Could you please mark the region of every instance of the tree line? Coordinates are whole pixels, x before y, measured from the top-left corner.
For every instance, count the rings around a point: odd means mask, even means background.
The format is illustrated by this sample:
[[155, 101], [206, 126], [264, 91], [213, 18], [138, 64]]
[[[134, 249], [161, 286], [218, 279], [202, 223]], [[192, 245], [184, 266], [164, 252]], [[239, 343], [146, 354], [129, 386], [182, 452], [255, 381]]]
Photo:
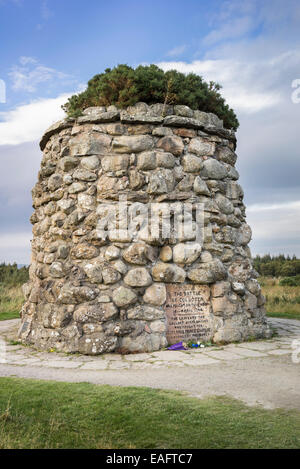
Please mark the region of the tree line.
[[292, 277], [300, 275], [300, 260], [295, 255], [291, 256], [282, 254], [276, 256], [272, 256], [269, 254], [262, 256], [257, 255], [253, 260], [255, 270], [262, 276], [283, 277]]
[[6, 284], [4, 285], [14, 286], [21, 285], [28, 281], [29, 275], [29, 267], [25, 266], [18, 267], [17, 263], [10, 264], [0, 263], [0, 284]]

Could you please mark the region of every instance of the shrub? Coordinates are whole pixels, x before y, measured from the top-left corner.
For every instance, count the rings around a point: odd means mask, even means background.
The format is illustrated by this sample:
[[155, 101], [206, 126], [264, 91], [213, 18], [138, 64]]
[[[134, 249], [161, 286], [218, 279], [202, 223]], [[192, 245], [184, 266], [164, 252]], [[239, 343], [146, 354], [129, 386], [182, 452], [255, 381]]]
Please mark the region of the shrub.
[[283, 278], [279, 281], [279, 285], [282, 286], [300, 286], [300, 275], [298, 275], [294, 277], [287, 277]]
[[28, 267], [24, 266], [18, 268], [17, 264], [7, 264], [2, 263], [0, 266], [0, 285], [17, 286], [22, 284], [28, 281], [29, 275], [29, 271]]
[[258, 255], [253, 259], [253, 263], [255, 270], [257, 270], [259, 274], [264, 276], [279, 277], [289, 277], [298, 276], [300, 273], [300, 261], [295, 255], [291, 257], [281, 254], [277, 256], [271, 257], [269, 254], [262, 257]]
[[115, 105], [121, 108], [136, 104], [141, 101], [148, 104], [161, 103], [186, 105], [193, 109], [198, 109], [202, 111], [215, 113], [223, 122], [225, 127], [237, 130], [239, 123], [234, 112], [226, 103], [220, 92], [221, 86], [213, 81], [206, 83], [202, 77], [192, 73], [186, 75], [175, 70], [165, 72], [155, 65], [139, 66], [135, 69], [122, 63], [113, 69], [107, 68], [105, 72], [94, 76], [89, 82], [86, 90], [69, 98], [67, 102], [62, 107], [70, 117], [78, 117], [84, 109], [90, 106], [104, 106]]

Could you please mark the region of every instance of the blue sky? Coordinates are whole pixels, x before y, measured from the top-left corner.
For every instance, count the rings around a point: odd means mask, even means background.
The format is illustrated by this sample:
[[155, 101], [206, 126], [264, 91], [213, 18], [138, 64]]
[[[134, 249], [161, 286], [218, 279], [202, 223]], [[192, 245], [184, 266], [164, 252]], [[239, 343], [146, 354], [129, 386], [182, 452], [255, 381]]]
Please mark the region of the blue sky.
[[238, 167], [245, 192], [248, 220], [253, 229], [252, 253], [295, 253], [300, 256], [300, 190], [299, 127], [300, 105], [291, 100], [293, 80], [300, 79], [300, 4], [298, 0], [217, 0], [211, 1], [197, 0], [133, 0], [108, 2], [100, 0], [0, 0], [0, 41], [1, 45], [0, 78], [6, 85], [6, 102], [0, 104], [0, 261], [29, 262], [31, 229], [28, 219], [32, 211], [30, 191], [35, 182], [41, 156], [37, 141], [46, 127], [63, 116], [60, 106], [69, 95], [81, 89], [93, 75], [122, 62], [135, 66], [142, 63], [155, 63], [166, 69], [175, 68], [184, 72], [192, 71], [221, 84], [228, 103], [236, 110], [241, 124], [238, 134]]

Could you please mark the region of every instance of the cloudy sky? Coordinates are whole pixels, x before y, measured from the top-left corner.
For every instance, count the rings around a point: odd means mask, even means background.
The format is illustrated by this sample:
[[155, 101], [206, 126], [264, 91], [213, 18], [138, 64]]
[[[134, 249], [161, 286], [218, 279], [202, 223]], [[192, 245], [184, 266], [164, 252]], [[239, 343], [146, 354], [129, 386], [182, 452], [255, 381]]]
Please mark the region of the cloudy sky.
[[281, 253], [300, 255], [300, 44], [300, 0], [115, 0], [111, 2], [99, 0], [0, 0], [0, 37], [1, 49], [0, 74], [0, 261], [28, 263], [30, 256], [31, 225], [28, 220], [32, 211], [30, 191], [36, 180], [41, 155], [38, 145], [39, 137], [49, 125], [63, 116], [60, 106], [70, 94], [82, 89], [93, 75], [123, 62], [135, 66], [142, 63], [157, 63], [164, 69], [175, 68], [183, 72], [196, 72], [206, 79], [220, 82], [227, 101], [237, 112], [240, 123], [238, 134], [238, 168], [245, 193], [248, 221], [253, 230], [252, 254]]

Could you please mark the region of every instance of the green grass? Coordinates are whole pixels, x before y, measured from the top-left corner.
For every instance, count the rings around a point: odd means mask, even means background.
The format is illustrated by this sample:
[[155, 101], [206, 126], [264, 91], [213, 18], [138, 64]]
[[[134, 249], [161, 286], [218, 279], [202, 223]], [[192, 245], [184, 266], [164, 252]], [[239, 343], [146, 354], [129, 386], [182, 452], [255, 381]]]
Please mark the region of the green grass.
[[281, 282], [280, 278], [264, 277], [260, 277], [259, 280], [262, 287], [262, 292], [266, 298], [266, 312], [269, 317], [275, 317], [300, 320], [300, 286], [281, 285], [280, 282]]
[[289, 319], [295, 319], [300, 320], [300, 318], [299, 314], [296, 314], [292, 312], [285, 312], [287, 313], [281, 312], [267, 312], [267, 316], [270, 317], [278, 318]]
[[20, 318], [20, 316], [19, 309], [18, 311], [2, 312], [0, 314], [0, 321], [12, 319]]
[[19, 285], [16, 286], [0, 284], [0, 321], [3, 320], [18, 318], [20, 317], [19, 314], [24, 298], [22, 292], [21, 286]]
[[115, 448], [300, 448], [300, 411], [266, 410], [259, 408], [248, 407], [236, 400], [218, 397], [201, 400], [187, 397], [177, 392], [138, 388], [126, 388], [94, 385], [85, 383], [77, 384], [26, 380], [11, 378], [0, 378], [0, 448]]

